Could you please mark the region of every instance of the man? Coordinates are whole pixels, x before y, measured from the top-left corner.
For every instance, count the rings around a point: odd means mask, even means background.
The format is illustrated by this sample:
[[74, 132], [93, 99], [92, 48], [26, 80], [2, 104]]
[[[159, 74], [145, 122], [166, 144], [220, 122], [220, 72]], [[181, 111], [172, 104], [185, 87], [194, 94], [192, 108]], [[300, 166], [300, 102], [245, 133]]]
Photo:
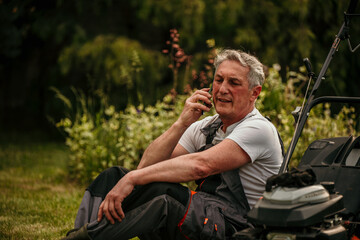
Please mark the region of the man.
[[[69, 234], [67, 239], [127, 239], [138, 236], [142, 239], [222, 239], [247, 226], [245, 215], [263, 193], [267, 178], [278, 173], [282, 160], [282, 152], [278, 135], [274, 126], [257, 111], [255, 102], [261, 91], [265, 77], [261, 63], [254, 57], [244, 52], [233, 50], [224, 50], [217, 55], [214, 64], [216, 69], [213, 84], [213, 91], [211, 95], [208, 89], [199, 90], [187, 99], [182, 113], [176, 122], [147, 148], [137, 169], [133, 171], [128, 171], [122, 168], [112, 168], [104, 172], [90, 185], [85, 194], [78, 213], [75, 225], [80, 230], [75, 230]], [[196, 180], [200, 184], [195, 193], [177, 183], [191, 181]], [[217, 114], [197, 122], [204, 111], [209, 111], [212, 105], [212, 97]]]

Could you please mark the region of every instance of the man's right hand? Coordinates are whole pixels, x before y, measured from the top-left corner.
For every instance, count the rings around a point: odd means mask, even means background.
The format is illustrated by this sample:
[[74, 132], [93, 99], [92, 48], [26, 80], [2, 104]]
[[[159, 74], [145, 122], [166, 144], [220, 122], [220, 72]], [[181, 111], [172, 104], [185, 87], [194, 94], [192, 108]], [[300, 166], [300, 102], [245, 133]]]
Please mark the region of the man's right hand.
[[100, 222], [104, 216], [109, 220], [111, 224], [114, 224], [117, 219], [120, 223], [125, 217], [122, 207], [122, 203], [125, 198], [132, 192], [135, 186], [134, 182], [130, 180], [130, 176], [134, 172], [130, 172], [123, 177], [118, 182], [106, 196], [99, 208], [97, 221]]
[[193, 123], [199, 119], [204, 111], [207, 112], [211, 110], [212, 104], [211, 100], [210, 100], [212, 96], [207, 92], [211, 89], [207, 88], [203, 88], [205, 89], [198, 90], [193, 93], [186, 101], [184, 107], [184, 108], [177, 122], [186, 127], [190, 126]]
[[[210, 100], [211, 96], [208, 92], [209, 88], [198, 90], [191, 95], [186, 101], [182, 112], [180, 116], [176, 122], [165, 132], [149, 145], [145, 151], [139, 164], [137, 169], [140, 169], [154, 164], [183, 154], [188, 154], [187, 150], [181, 147], [181, 146], [175, 150], [180, 138], [186, 130], [191, 124], [199, 119], [203, 111], [209, 111], [212, 105]], [[207, 104], [209, 106], [205, 106], [203, 103]]]

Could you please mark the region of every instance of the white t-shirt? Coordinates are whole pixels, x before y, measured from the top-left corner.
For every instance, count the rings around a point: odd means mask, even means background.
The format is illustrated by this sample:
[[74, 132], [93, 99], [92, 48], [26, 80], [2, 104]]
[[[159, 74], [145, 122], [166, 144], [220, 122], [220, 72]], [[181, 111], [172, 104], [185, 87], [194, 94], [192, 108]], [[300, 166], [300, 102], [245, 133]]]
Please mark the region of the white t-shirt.
[[[252, 207], [261, 196], [265, 190], [265, 186], [267, 178], [278, 173], [280, 167], [283, 160], [281, 148], [278, 135], [274, 125], [260, 114], [256, 108], [240, 121], [229, 126], [225, 133], [219, 128], [213, 141], [213, 144], [216, 144], [227, 138], [235, 142], [249, 155], [251, 162], [239, 168], [239, 173], [249, 205]], [[192, 124], [185, 132], [179, 142], [189, 153], [193, 153], [197, 151], [206, 144], [206, 136], [200, 130], [213, 122], [220, 116], [217, 114], [213, 116], [205, 118]]]

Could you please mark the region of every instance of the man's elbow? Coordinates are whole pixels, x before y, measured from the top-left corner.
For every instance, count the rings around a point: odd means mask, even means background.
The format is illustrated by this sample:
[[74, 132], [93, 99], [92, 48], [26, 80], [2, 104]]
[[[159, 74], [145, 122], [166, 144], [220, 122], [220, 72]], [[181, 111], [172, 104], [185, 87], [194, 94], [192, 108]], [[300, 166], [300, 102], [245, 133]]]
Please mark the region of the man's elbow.
[[197, 156], [196, 160], [193, 162], [195, 162], [194, 169], [194, 179], [199, 179], [204, 178], [208, 176], [212, 175], [216, 173], [216, 168], [214, 168], [210, 165], [208, 160], [205, 159], [200, 156]]

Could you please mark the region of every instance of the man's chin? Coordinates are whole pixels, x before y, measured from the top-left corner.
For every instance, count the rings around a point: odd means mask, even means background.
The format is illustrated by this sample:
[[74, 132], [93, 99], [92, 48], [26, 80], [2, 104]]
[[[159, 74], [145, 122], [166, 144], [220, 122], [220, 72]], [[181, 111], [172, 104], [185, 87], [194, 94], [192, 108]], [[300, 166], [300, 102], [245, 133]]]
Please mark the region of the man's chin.
[[231, 115], [232, 114], [227, 111], [223, 111], [220, 110], [216, 112], [218, 113], [220, 117], [225, 118], [227, 118], [231, 116]]

